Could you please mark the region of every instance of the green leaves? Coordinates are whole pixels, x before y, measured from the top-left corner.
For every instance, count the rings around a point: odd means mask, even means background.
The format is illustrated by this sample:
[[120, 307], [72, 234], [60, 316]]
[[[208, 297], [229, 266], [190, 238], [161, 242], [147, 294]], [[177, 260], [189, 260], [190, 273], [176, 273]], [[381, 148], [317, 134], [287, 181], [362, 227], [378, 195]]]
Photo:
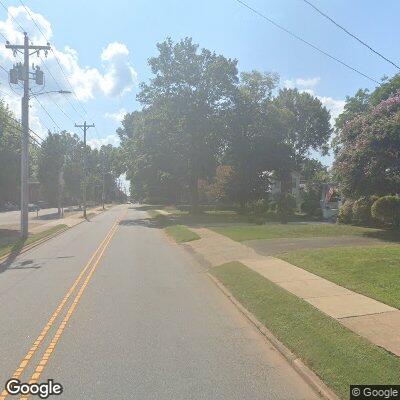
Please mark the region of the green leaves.
[[137, 97], [144, 107], [143, 111], [133, 113], [126, 117], [118, 133], [123, 139], [122, 143], [124, 155], [129, 157], [129, 175], [132, 179], [133, 191], [138, 199], [158, 200], [165, 201], [190, 200], [196, 208], [198, 200], [198, 179], [214, 174], [216, 161], [219, 154], [225, 129], [223, 115], [232, 103], [236, 91], [237, 73], [236, 60], [231, 60], [206, 49], [199, 49], [198, 45], [193, 43], [190, 37], [175, 43], [168, 37], [164, 42], [157, 44], [159, 54], [148, 61], [154, 76], [149, 82], [141, 84], [141, 90]]

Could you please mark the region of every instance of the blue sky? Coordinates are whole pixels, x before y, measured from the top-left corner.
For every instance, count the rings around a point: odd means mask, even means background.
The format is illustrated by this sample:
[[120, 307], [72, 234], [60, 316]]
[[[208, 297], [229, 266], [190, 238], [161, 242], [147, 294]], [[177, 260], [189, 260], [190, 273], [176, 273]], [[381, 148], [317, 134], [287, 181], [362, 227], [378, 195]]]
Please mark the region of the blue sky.
[[[150, 76], [147, 59], [156, 54], [155, 44], [169, 36], [177, 40], [189, 35], [202, 46], [239, 60], [239, 70], [256, 69], [280, 73], [282, 85], [296, 86], [300, 89], [312, 91], [334, 114], [341, 110], [346, 95], [352, 95], [360, 87], [374, 88], [375, 84], [336, 63], [280, 31], [233, 0], [202, 1], [154, 0], [150, 2], [146, 0], [82, 1], [68, 0], [25, 0], [25, 4], [32, 11], [53, 44], [83, 104], [89, 115], [79, 116], [69, 103], [73, 101], [76, 109], [81, 110], [73, 98], [69, 102], [57, 97], [52, 100], [42, 97], [43, 103], [59, 126], [74, 132], [72, 121], [65, 117], [54, 104], [54, 99], [62, 106], [73, 120], [80, 122], [83, 116], [98, 126], [89, 133], [92, 146], [107, 142], [115, 143], [115, 129], [119, 126], [118, 115], [124, 110], [131, 111], [140, 107], [135, 99], [140, 81], [146, 81]], [[394, 67], [382, 60], [331, 24], [301, 0], [247, 0], [247, 3], [304, 38], [378, 80], [384, 75], [393, 75], [396, 71]], [[400, 10], [400, 1], [386, 0], [383, 4], [374, 0], [311, 0], [321, 9], [389, 58], [398, 61], [398, 39], [400, 35], [400, 25], [397, 21]], [[2, 0], [16, 19], [39, 42], [45, 41], [36, 30], [18, 1]], [[54, 124], [36, 103], [32, 109], [32, 126], [45, 135], [46, 127], [54, 129]], [[8, 16], [4, 9], [0, 7], [0, 31], [9, 38], [18, 27]], [[60, 84], [69, 88], [57, 65], [49, 56], [48, 65]], [[0, 52], [0, 63], [8, 69], [13, 59], [3, 48]], [[6, 76], [3, 72], [0, 76], [0, 90], [8, 91]], [[10, 100], [19, 116], [18, 101], [10, 91]], [[55, 84], [47, 75], [47, 88], [55, 88]], [[20, 40], [17, 34], [9, 40]]]

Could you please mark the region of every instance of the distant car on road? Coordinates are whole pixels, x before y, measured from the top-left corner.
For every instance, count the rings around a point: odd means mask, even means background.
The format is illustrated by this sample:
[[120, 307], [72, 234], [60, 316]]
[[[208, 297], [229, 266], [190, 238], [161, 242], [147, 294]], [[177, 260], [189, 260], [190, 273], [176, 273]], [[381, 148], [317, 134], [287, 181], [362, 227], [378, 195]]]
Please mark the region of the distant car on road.
[[32, 204], [28, 204], [28, 210], [29, 212], [34, 211], [39, 211], [40, 209], [40, 207], [36, 204], [30, 203]]

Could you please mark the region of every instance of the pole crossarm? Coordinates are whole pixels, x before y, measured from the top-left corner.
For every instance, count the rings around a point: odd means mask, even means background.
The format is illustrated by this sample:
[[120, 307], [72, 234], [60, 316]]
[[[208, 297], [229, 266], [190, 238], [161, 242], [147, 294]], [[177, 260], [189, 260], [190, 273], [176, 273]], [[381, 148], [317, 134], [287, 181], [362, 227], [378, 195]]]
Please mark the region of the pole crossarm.
[[[37, 45], [29, 45], [28, 48], [30, 50], [34, 50], [39, 51], [41, 50], [48, 51], [51, 49], [50, 45], [39, 46]], [[22, 45], [15, 45], [7, 44], [4, 46], [8, 49], [17, 50], [24, 50], [26, 46]]]
[[76, 124], [75, 122], [75, 127], [78, 128], [84, 128], [82, 129], [88, 128], [86, 129], [90, 128], [94, 128], [95, 126], [95, 124], [90, 124], [90, 125], [85, 123], [82, 125]]

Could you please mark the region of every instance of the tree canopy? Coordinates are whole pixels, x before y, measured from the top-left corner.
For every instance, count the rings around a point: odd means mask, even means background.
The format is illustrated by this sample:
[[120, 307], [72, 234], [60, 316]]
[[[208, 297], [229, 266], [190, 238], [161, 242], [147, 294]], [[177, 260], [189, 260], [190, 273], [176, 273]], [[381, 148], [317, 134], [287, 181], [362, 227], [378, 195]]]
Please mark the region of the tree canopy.
[[207, 49], [202, 49], [189, 38], [174, 42], [169, 38], [157, 45], [158, 54], [148, 61], [153, 75], [148, 83], [142, 83], [140, 92], [137, 97], [143, 109], [127, 114], [118, 130], [133, 197], [140, 201], [159, 202], [191, 202], [193, 211], [198, 210], [199, 196], [199, 185], [210, 193], [218, 193], [218, 199], [227, 198], [243, 205], [248, 201], [265, 197], [269, 191], [271, 171], [278, 172], [287, 179], [291, 171], [301, 169], [301, 163], [310, 157], [311, 150], [325, 152], [331, 134], [330, 115], [318, 98], [295, 89], [284, 89], [277, 92], [279, 78], [277, 74], [254, 71], [238, 73], [236, 61], [217, 54]]

